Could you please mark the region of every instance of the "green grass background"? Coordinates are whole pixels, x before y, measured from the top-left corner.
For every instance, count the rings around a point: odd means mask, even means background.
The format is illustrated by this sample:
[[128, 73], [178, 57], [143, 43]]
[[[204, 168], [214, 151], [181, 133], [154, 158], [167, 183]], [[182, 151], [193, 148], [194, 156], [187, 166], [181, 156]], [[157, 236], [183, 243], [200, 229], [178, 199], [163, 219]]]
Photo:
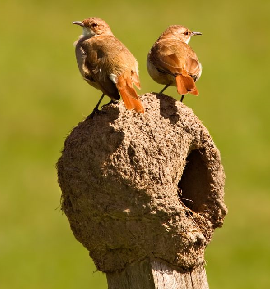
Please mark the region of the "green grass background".
[[[57, 182], [55, 164], [60, 155], [65, 137], [75, 125], [91, 112], [101, 94], [83, 81], [78, 71], [74, 53], [73, 43], [81, 32], [79, 27], [72, 25], [72, 21], [79, 20], [95, 15], [106, 20], [114, 33], [133, 53], [139, 62], [142, 93], [161, 90], [161, 86], [152, 81], [146, 72], [146, 56], [152, 44], [166, 27], [172, 24], [182, 24], [193, 30], [202, 32], [204, 36], [193, 38], [190, 43], [205, 68], [197, 86], [201, 96], [187, 96], [184, 103], [191, 107], [208, 128], [221, 152], [227, 177], [225, 198], [229, 211], [222, 229], [218, 229], [206, 252], [207, 272], [210, 288], [233, 289], [270, 288], [270, 210], [269, 206], [270, 162], [269, 64], [270, 56], [269, 22], [270, 0], [186, 1], [103, 1], [1, 0], [0, 49], [0, 289], [41, 289], [106, 288], [106, 278], [101, 272], [97, 272], [86, 250], [73, 237], [66, 218], [59, 209], [60, 191]], [[167, 93], [179, 99], [175, 88], [168, 88]]]

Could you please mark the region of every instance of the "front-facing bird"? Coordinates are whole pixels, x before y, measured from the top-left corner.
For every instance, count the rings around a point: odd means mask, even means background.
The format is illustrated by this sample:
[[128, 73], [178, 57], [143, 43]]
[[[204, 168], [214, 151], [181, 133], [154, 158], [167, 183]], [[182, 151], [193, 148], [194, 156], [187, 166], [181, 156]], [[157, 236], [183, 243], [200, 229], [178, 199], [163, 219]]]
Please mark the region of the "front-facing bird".
[[202, 71], [202, 67], [196, 54], [188, 44], [191, 37], [197, 35], [203, 35], [199, 32], [193, 32], [184, 26], [176, 25], [172, 25], [165, 30], [154, 44], [148, 54], [147, 61], [147, 68], [150, 75], [157, 83], [166, 85], [162, 92], [169, 86], [176, 86], [178, 93], [182, 95], [181, 102], [183, 99], [185, 94], [189, 94], [198, 95], [198, 91], [195, 85], [195, 83], [201, 75]]
[[111, 99], [111, 101], [115, 101], [119, 100], [121, 95], [127, 109], [133, 109], [137, 112], [143, 113], [144, 109], [138, 95], [133, 87], [133, 83], [140, 89], [140, 84], [138, 74], [138, 64], [135, 58], [131, 53], [113, 34], [108, 24], [103, 19], [92, 17], [94, 18], [88, 18], [82, 21], [76, 21], [72, 23], [83, 27], [83, 32], [76, 44], [76, 56], [79, 69], [83, 77], [89, 84], [97, 89], [102, 91], [102, 96], [93, 113], [97, 110], [100, 103], [104, 95], [108, 95]]

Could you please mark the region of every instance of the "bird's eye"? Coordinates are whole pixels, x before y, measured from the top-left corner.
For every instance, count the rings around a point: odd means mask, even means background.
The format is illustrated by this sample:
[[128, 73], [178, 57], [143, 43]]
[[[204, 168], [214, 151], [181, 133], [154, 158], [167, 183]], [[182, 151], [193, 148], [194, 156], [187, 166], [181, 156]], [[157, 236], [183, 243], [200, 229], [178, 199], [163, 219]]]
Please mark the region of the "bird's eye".
[[186, 31], [185, 30], [184, 35], [189, 35], [189, 33], [190, 32]]
[[93, 28], [98, 26], [98, 24], [96, 23], [92, 23], [91, 25]]

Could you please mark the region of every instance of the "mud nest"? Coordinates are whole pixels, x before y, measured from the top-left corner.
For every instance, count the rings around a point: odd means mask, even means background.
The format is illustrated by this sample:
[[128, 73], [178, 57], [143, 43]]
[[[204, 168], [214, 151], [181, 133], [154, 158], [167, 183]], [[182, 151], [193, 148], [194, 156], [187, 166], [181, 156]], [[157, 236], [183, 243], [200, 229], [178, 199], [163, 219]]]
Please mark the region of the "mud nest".
[[141, 96], [146, 112], [141, 114], [126, 110], [122, 102], [104, 107], [101, 113], [78, 124], [66, 139], [63, 151], [57, 165], [59, 182], [62, 192], [62, 209], [68, 218], [74, 235], [88, 250], [98, 269], [105, 272], [111, 272], [124, 269], [127, 264], [146, 258], [157, 258], [185, 270], [204, 263], [204, 249], [211, 240], [214, 229], [221, 226], [227, 211], [224, 201], [224, 188], [225, 176], [221, 161], [220, 154], [207, 130], [189, 107], [168, 96], [151, 93]]

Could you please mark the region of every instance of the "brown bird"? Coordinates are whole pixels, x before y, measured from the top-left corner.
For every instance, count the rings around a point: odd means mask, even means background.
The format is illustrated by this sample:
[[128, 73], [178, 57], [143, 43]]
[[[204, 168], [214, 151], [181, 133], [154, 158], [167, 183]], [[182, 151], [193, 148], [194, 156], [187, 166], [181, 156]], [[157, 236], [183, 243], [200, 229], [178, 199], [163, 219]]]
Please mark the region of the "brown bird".
[[177, 25], [172, 25], [167, 28], [153, 45], [147, 57], [147, 68], [149, 74], [157, 83], [167, 85], [161, 90], [160, 94], [170, 85], [176, 86], [179, 94], [182, 95], [181, 100], [182, 102], [184, 98], [184, 95], [189, 93], [197, 96], [199, 93], [194, 83], [200, 78], [202, 71], [202, 66], [200, 63], [196, 54], [188, 44], [191, 36], [202, 35], [200, 32], [193, 32], [183, 26]]
[[103, 93], [91, 116], [97, 111], [100, 103], [104, 96], [107, 95], [111, 98], [111, 102], [115, 102], [120, 99], [120, 94], [122, 97], [125, 105], [127, 109], [133, 109], [137, 112], [143, 113], [144, 109], [142, 104], [136, 91], [133, 87], [133, 83], [140, 89], [140, 83], [138, 75], [138, 64], [135, 58], [131, 53], [113, 34], [108, 24], [102, 19], [92, 17], [94, 18], [88, 18], [82, 21], [76, 21], [72, 23], [83, 27], [83, 32], [76, 43], [76, 49], [75, 49], [78, 67], [84, 79], [92, 86], [99, 90]]

